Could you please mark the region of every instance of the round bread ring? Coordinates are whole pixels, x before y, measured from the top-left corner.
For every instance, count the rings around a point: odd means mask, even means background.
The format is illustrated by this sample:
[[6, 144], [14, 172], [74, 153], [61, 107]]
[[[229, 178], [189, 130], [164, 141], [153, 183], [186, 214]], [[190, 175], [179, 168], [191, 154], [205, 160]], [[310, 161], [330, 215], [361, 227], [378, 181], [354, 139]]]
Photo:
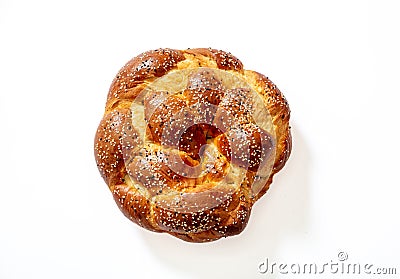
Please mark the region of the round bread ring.
[[[277, 87], [265, 76], [254, 71], [244, 70], [241, 61], [229, 53], [213, 49], [200, 48], [187, 50], [159, 49], [145, 52], [129, 61], [117, 74], [110, 87], [103, 118], [100, 123], [95, 136], [94, 151], [99, 172], [109, 187], [117, 204], [126, 217], [146, 229], [157, 232], [165, 232], [189, 242], [206, 242], [241, 233], [247, 224], [252, 206], [259, 198], [265, 194], [272, 182], [273, 175], [282, 169], [289, 157], [291, 150], [291, 136], [289, 123], [290, 111], [287, 101]], [[198, 68], [204, 68], [220, 70], [237, 76], [246, 81], [262, 100], [265, 108], [271, 117], [274, 145], [274, 156], [271, 166], [271, 170], [263, 186], [254, 194], [249, 187], [256, 173], [249, 169], [245, 174], [247, 178], [241, 185], [233, 190], [228, 187], [213, 188], [208, 182], [218, 178], [212, 176], [200, 182], [195, 178], [187, 178], [174, 174], [159, 162], [146, 162], [148, 168], [140, 167], [143, 152], [150, 156], [158, 154], [172, 158], [179, 156], [188, 166], [195, 166], [197, 161], [192, 155], [181, 150], [167, 150], [159, 143], [148, 144], [144, 148], [139, 130], [132, 119], [132, 103], [143, 91], [157, 79], [175, 71]], [[130, 178], [140, 172], [141, 177], [148, 177], [146, 172], [155, 168], [162, 173], [164, 183], [174, 186], [174, 191], [181, 194], [178, 202], [172, 195], [151, 194], [154, 188], [151, 181], [140, 186]], [[230, 159], [224, 157], [219, 162], [221, 170], [233, 164]], [[207, 191], [189, 192], [188, 187], [204, 187]], [[174, 202], [179, 203], [183, 211], [169, 206]], [[217, 146], [223, 142], [221, 138], [225, 135], [219, 131]], [[198, 204], [216, 204], [199, 209]], [[195, 129], [202, 129], [210, 129], [197, 125]], [[210, 199], [221, 201], [217, 204]], [[138, 152], [138, 145], [143, 147]], [[190, 211], [196, 205], [196, 210]]]

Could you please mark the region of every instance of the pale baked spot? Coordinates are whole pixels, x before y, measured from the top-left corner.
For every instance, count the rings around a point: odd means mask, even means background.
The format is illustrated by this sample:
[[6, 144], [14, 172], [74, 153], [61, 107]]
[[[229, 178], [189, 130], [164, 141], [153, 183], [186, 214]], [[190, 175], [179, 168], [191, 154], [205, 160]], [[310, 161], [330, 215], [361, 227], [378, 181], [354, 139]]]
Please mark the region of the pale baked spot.
[[131, 107], [132, 117], [132, 124], [134, 124], [138, 131], [139, 136], [143, 143], [144, 143], [148, 142], [146, 138], [146, 130], [147, 124], [145, 120], [144, 119], [144, 106], [141, 99], [137, 99], [133, 102], [132, 103]]
[[187, 70], [185, 69], [204, 67], [213, 68], [217, 69], [217, 63], [213, 60], [205, 56], [196, 56], [192, 54], [185, 53], [184, 55], [186, 59], [177, 63], [177, 70]]

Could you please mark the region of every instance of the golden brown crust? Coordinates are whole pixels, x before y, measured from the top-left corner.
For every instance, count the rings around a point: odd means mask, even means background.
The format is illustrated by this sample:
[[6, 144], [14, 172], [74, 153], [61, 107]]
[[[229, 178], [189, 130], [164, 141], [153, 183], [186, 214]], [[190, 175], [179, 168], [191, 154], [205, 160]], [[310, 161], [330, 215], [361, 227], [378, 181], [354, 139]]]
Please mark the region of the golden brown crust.
[[269, 186], [272, 182], [273, 175], [283, 168], [290, 155], [292, 141], [289, 123], [290, 115], [290, 109], [287, 101], [275, 84], [265, 76], [255, 71], [246, 71], [245, 74], [247, 81], [257, 88], [257, 92], [263, 96], [264, 103], [269, 112], [273, 121], [276, 140], [276, 154], [274, 166], [269, 178], [268, 182], [261, 192], [257, 195], [256, 199], [260, 198], [268, 190]]
[[[110, 86], [104, 116], [99, 125], [95, 138], [95, 157], [100, 173], [109, 187], [121, 211], [132, 221], [149, 230], [168, 233], [186, 241], [195, 242], [213, 241], [220, 238], [238, 234], [243, 231], [248, 221], [252, 206], [268, 189], [273, 177], [285, 164], [289, 157], [291, 149], [291, 137], [289, 124], [290, 110], [287, 101], [279, 90], [267, 77], [254, 71], [244, 70], [241, 61], [229, 53], [213, 49], [200, 48], [186, 50], [160, 49], [146, 52], [132, 59], [120, 70]], [[147, 94], [143, 101], [146, 130], [146, 145], [132, 118], [132, 103], [149, 84], [168, 73], [178, 70], [203, 67], [189, 77], [186, 89], [180, 94], [170, 96], [168, 92], [155, 91]], [[250, 91], [245, 88], [226, 89], [210, 69], [219, 69], [241, 78], [260, 96], [267, 112], [271, 118], [273, 134], [257, 126], [250, 116], [254, 109], [248, 102]], [[252, 191], [252, 184], [259, 179], [258, 169], [269, 162], [271, 157], [271, 170], [257, 192]], [[243, 181], [236, 181], [238, 187], [225, 180], [230, 166], [245, 170]], [[182, 134], [175, 134], [174, 126], [167, 123], [189, 128]], [[244, 146], [250, 151], [248, 157], [241, 157]], [[201, 149], [207, 145], [215, 146], [215, 151]], [[171, 162], [182, 166], [178, 171], [171, 166]], [[162, 99], [163, 106], [153, 105]], [[181, 112], [181, 118], [173, 118]], [[209, 160], [201, 159], [209, 155]], [[260, 145], [267, 142], [267, 147]]]
[[166, 49], [156, 49], [158, 50], [147, 51], [129, 61], [117, 74], [110, 87], [106, 108], [109, 108], [119, 100], [128, 100], [132, 101], [140, 92], [144, 88], [140, 87], [137, 91], [137, 87], [146, 81], [150, 81], [155, 78], [163, 75], [167, 72], [176, 67], [176, 64], [185, 58], [182, 52], [178, 50]]
[[122, 183], [126, 172], [125, 168], [124, 159], [127, 156], [140, 142], [137, 132], [131, 121], [131, 111], [128, 109], [116, 109], [105, 115], [99, 125], [95, 138], [95, 157], [98, 168], [104, 180], [109, 186]]
[[162, 231], [152, 224], [150, 217], [151, 206], [150, 201], [140, 194], [138, 190], [125, 184], [119, 184], [111, 187], [110, 189], [113, 195], [115, 201], [120, 209], [124, 214], [128, 218], [139, 225], [147, 229], [154, 231]]

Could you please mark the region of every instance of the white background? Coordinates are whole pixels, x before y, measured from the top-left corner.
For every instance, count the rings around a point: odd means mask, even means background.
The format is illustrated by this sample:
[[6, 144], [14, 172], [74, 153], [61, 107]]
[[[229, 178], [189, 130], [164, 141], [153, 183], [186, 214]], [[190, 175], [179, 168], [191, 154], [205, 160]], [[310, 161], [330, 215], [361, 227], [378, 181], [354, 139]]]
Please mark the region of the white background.
[[[0, 173], [0, 278], [268, 278], [308, 278], [312, 276], [260, 274], [257, 266], [267, 258], [272, 262], [292, 264], [335, 262], [340, 251], [349, 255], [348, 263], [368, 263], [383, 267], [396, 267], [400, 274], [399, 129], [399, 77], [400, 71], [399, 8], [394, 1], [242, 1], [238, 2], [200, 1], [193, 2], [161, 1], [16, 1], [0, 0]], [[275, 82], [288, 99], [292, 111], [293, 153], [285, 168], [277, 175], [269, 192], [255, 205], [247, 228], [241, 235], [206, 244], [189, 244], [169, 236], [148, 232], [129, 222], [119, 211], [97, 170], [93, 154], [93, 138], [102, 115], [109, 85], [119, 68], [132, 57], [144, 51], [161, 47], [179, 48], [210, 47], [229, 51], [241, 59], [246, 68], [262, 72]], [[392, 276], [351, 276], [325, 273], [321, 278], [396, 278]]]

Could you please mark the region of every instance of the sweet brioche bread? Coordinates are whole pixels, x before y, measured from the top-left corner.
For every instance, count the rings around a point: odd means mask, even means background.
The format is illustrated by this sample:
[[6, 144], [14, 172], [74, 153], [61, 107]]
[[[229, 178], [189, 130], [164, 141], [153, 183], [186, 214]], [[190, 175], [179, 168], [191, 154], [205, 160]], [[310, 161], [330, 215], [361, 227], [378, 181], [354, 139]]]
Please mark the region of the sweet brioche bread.
[[266, 77], [256, 72], [243, 69], [242, 62], [229, 53], [212, 49], [191, 49], [185, 50], [160, 49], [146, 52], [130, 60], [118, 73], [112, 83], [109, 91], [104, 115], [99, 125], [95, 138], [95, 157], [99, 171], [110, 189], [119, 208], [130, 220], [151, 231], [168, 233], [189, 242], [204, 242], [238, 234], [243, 231], [248, 221], [252, 206], [268, 189], [273, 177], [284, 165], [290, 155], [291, 141], [289, 122], [290, 112], [287, 101], [276, 86]]

